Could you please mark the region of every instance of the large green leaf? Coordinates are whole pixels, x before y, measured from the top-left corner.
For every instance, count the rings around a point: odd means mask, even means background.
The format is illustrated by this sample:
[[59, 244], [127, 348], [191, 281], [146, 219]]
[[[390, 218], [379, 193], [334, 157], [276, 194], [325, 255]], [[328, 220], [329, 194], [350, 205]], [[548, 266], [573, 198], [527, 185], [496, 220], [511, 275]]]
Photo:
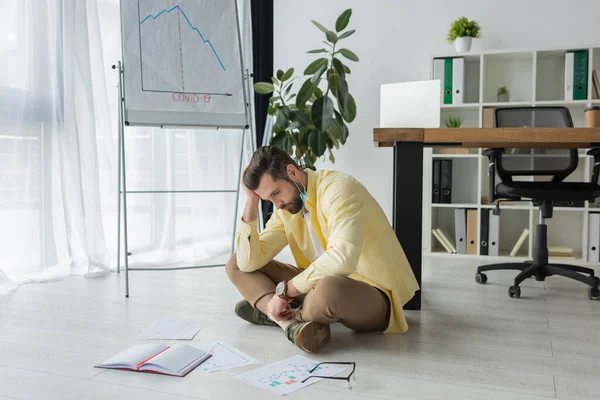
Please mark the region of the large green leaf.
[[343, 65], [343, 68], [346, 74], [350, 74], [351, 73], [351, 69], [345, 65]]
[[352, 61], [358, 62], [359, 60], [358, 56], [356, 54], [349, 50], [345, 48], [343, 48], [339, 50], [339, 53], [343, 55], [346, 58]]
[[350, 30], [343, 33], [344, 34], [339, 35], [338, 40], [341, 40], [350, 36], [356, 31], [354, 30]]
[[337, 98], [341, 108], [345, 110], [348, 106], [348, 85], [345, 79], [344, 80], [341, 76], [337, 76], [336, 95]]
[[318, 88], [315, 88], [314, 93], [317, 98], [323, 96], [323, 92], [320, 88], [316, 87]]
[[289, 123], [289, 110], [285, 107], [280, 107], [277, 112], [275, 125], [279, 128], [283, 130], [285, 130], [287, 127]]
[[286, 134], [283, 139], [282, 142], [282, 148], [288, 152], [288, 154], [291, 154], [293, 150], [293, 141], [289, 134]]
[[282, 77], [284, 73], [281, 69], [278, 69], [276, 75], [277, 79], [282, 80]]
[[294, 68], [289, 68], [282, 76], [281, 78], [280, 78], [282, 82], [287, 80], [288, 79], [292, 76], [294, 72]]
[[352, 95], [348, 93], [348, 97], [346, 107], [342, 107], [338, 98], [338, 105], [340, 109], [341, 114], [346, 122], [351, 123], [354, 119], [356, 116], [356, 104]]
[[257, 93], [262, 94], [267, 94], [272, 93], [274, 89], [273, 84], [266, 82], [258, 82], [254, 84], [254, 89]]
[[330, 125], [330, 129], [328, 129], [327, 133], [329, 138], [332, 142], [336, 149], [339, 149], [339, 139], [331, 132], [331, 128], [334, 124], [334, 119]]
[[315, 83], [316, 82], [318, 84], [320, 78], [327, 68], [329, 66], [326, 64], [324, 65], [322, 65], [314, 74], [311, 78], [311, 82]]
[[327, 53], [329, 52], [325, 49], [313, 49], [315, 50], [311, 50], [306, 53], [310, 54], [325, 53]]
[[338, 37], [336, 33], [332, 31], [327, 31], [326, 33], [326, 37], [328, 41], [334, 44], [338, 41]]
[[333, 101], [328, 97], [319, 97], [314, 103], [311, 110], [311, 117], [315, 127], [321, 132], [325, 132], [329, 125], [333, 116], [334, 106]]
[[324, 65], [327, 66], [328, 64], [328, 59], [326, 58], [319, 58], [308, 65], [304, 72], [304, 75], [310, 75], [315, 73], [320, 68]]
[[342, 126], [343, 123], [342, 118], [336, 110], [335, 112], [336, 118], [333, 118], [327, 131], [336, 148], [339, 148], [339, 142], [343, 137], [344, 134]]
[[303, 84], [300, 89], [296, 98], [296, 106], [300, 109], [304, 108], [306, 102], [310, 99], [318, 85], [318, 81], [313, 83], [309, 78]]
[[339, 59], [335, 58], [332, 60], [332, 64], [334, 69], [338, 75], [345, 79], [345, 70], [344, 70], [342, 62]]
[[326, 150], [327, 146], [327, 134], [319, 132], [317, 130], [313, 130], [309, 133], [309, 137], [308, 139], [310, 147], [315, 155], [318, 157], [322, 156]]
[[312, 23], [319, 28], [322, 32], [327, 33], [328, 29], [318, 22], [313, 20], [311, 20]]
[[300, 145], [301, 149], [305, 151], [308, 150], [309, 145], [308, 140], [310, 129], [308, 126], [305, 126], [300, 128], [298, 135], [298, 144]]
[[339, 138], [342, 145], [346, 143], [347, 138], [349, 134], [348, 128], [345, 124], [341, 114], [336, 111], [334, 112], [335, 116], [334, 120], [339, 127], [340, 129], [340, 136]]
[[349, 22], [350, 18], [352, 14], [352, 9], [347, 9], [337, 18], [336, 23], [336, 31], [339, 32], [346, 28]]
[[295, 111], [290, 112], [290, 120], [293, 122], [286, 128], [290, 130], [302, 128], [302, 127], [307, 126], [310, 124], [310, 116], [306, 113], [302, 111], [295, 110]]

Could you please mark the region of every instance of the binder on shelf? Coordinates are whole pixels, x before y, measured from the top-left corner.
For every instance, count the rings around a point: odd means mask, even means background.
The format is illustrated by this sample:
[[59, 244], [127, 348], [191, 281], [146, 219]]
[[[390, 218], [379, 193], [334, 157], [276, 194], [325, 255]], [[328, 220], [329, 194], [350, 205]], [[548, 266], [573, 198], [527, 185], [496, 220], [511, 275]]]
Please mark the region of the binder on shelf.
[[464, 58], [460, 57], [449, 57], [447, 58], [438, 58], [434, 59], [434, 69], [433, 78], [441, 81], [441, 91], [440, 95], [441, 104], [464, 104]]
[[478, 222], [477, 220], [478, 214], [478, 209], [468, 209], [467, 212], [467, 254], [477, 254], [478, 250], [477, 231]]
[[481, 217], [480, 234], [479, 243], [480, 255], [489, 255], [489, 247], [488, 243], [489, 237], [489, 219], [490, 209], [484, 207], [481, 211]]
[[570, 51], [565, 53], [565, 72], [564, 87], [565, 99], [566, 101], [577, 100], [587, 100], [588, 82], [588, 51]]
[[452, 104], [463, 104], [464, 96], [464, 58], [453, 58], [452, 63]]
[[588, 261], [595, 262], [600, 262], [600, 213], [590, 213], [588, 220]]
[[432, 188], [432, 203], [441, 203], [441, 187], [440, 183], [441, 175], [441, 160], [437, 159], [433, 159]]
[[452, 203], [452, 160], [441, 160], [441, 175], [440, 179], [441, 199], [441, 203]]
[[499, 236], [500, 226], [500, 216], [496, 215], [492, 212], [489, 213], [488, 232], [488, 254], [491, 256], [499, 256], [499, 247], [500, 245], [499, 240], [500, 234]]
[[456, 248], [458, 254], [467, 254], [467, 248], [466, 225], [466, 209], [462, 208], [457, 208], [459, 209], [455, 209], [455, 228]]
[[440, 103], [444, 105], [444, 92], [445, 88], [444, 81], [444, 66], [445, 60], [442, 58], [436, 58], [438, 59], [434, 59], [434, 80], [440, 80]]
[[452, 104], [452, 95], [453, 91], [452, 84], [452, 77], [453, 75], [452, 70], [453, 62], [451, 58], [445, 58], [444, 61], [444, 98], [443, 104]]

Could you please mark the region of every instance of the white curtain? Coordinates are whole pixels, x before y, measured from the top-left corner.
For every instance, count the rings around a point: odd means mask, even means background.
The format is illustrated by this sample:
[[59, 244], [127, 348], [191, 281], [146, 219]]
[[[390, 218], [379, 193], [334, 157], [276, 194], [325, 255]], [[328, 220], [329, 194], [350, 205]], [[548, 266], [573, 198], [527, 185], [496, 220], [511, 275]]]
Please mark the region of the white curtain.
[[[69, 275], [100, 276], [117, 269], [117, 159], [117, 74], [110, 66], [121, 59], [119, 0], [3, 0], [0, 18], [0, 172], [0, 293], [5, 293], [20, 284], [58, 279]], [[130, 266], [166, 267], [222, 263], [230, 256], [234, 223], [241, 213], [244, 201], [242, 193], [235, 211], [236, 193], [162, 194], [131, 194], [127, 195]], [[237, 190], [242, 130], [169, 130], [127, 127], [125, 131], [127, 190], [147, 191], [166, 190]], [[252, 68], [250, 0], [238, 0], [245, 66]], [[246, 131], [242, 163], [247, 163], [251, 155], [251, 134]], [[123, 226], [121, 222], [121, 264], [123, 268]]]

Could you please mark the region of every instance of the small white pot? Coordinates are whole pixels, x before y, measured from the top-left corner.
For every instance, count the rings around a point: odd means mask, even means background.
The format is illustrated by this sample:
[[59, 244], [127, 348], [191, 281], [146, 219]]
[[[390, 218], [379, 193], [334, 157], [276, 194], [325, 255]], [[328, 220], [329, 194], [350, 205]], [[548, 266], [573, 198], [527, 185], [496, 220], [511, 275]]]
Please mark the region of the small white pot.
[[472, 37], [460, 37], [456, 38], [454, 43], [457, 52], [465, 52], [470, 51], [472, 43]]

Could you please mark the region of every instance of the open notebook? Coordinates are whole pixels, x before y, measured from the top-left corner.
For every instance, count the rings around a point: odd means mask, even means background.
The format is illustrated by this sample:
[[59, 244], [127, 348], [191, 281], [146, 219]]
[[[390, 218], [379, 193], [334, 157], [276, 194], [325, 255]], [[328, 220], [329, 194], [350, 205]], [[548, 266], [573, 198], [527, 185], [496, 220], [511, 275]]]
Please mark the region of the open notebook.
[[135, 345], [112, 357], [94, 367], [103, 368], [129, 370], [143, 372], [148, 372], [178, 376], [184, 376], [213, 355], [199, 348], [183, 344], [167, 345], [161, 344], [149, 343], [143, 344]]

